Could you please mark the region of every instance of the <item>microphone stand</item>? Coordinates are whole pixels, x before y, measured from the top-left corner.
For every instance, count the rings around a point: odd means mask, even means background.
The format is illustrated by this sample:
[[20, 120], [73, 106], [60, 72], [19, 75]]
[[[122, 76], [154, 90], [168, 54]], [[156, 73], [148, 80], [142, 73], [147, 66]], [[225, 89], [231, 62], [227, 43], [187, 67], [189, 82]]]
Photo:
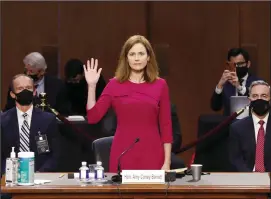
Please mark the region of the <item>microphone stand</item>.
[[80, 133], [92, 141], [98, 138], [96, 137], [94, 137], [77, 127], [68, 120], [57, 111], [50, 106], [51, 105], [47, 103], [46, 97], [46, 93], [40, 93], [41, 100], [41, 104], [37, 104], [35, 107], [39, 108], [43, 111], [45, 111], [47, 109], [51, 111], [57, 118], [65, 124], [69, 125], [73, 130], [74, 131], [78, 133], [78, 132]]
[[122, 152], [118, 159], [118, 165], [117, 169], [118, 171], [117, 175], [112, 176], [111, 180], [116, 183], [121, 183], [122, 181], [121, 169], [121, 165], [120, 161], [124, 154], [125, 155], [138, 141], [139, 143], [139, 138], [135, 138], [137, 139], [133, 142], [133, 144], [129, 146], [126, 150]]

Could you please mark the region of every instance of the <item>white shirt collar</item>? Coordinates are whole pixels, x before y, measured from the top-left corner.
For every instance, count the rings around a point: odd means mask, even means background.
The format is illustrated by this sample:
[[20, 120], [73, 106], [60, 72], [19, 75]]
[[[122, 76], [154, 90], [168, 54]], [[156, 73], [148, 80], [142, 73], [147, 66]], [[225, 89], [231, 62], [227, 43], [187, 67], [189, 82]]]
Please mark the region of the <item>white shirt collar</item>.
[[248, 72], [243, 78], [240, 79], [244, 79], [242, 80], [247, 81], [248, 76]]
[[268, 112], [267, 115], [264, 117], [266, 118], [260, 119], [252, 112], [252, 115], [254, 126], [259, 124], [259, 121], [262, 120], [264, 121], [264, 125], [265, 123], [266, 125], [268, 120], [269, 114]]
[[[33, 103], [30, 107], [25, 113], [27, 113], [28, 117], [28, 118], [32, 118], [33, 107]], [[23, 112], [19, 109], [17, 108], [19, 107], [16, 107], [17, 111], [17, 114], [18, 118], [23, 117], [24, 112]]]
[[42, 79], [37, 82], [35, 82], [35, 85], [41, 86], [40, 85], [44, 84], [44, 77], [43, 75]]

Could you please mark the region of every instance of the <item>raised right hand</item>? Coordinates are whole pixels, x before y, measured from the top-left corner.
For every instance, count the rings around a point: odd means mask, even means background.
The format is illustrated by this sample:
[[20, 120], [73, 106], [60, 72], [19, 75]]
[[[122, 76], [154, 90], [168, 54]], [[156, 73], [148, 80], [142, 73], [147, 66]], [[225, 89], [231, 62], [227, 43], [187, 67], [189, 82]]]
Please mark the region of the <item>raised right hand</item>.
[[221, 79], [220, 79], [218, 84], [217, 87], [221, 89], [224, 85], [226, 82], [227, 81], [231, 79], [231, 75], [229, 70], [224, 70], [223, 75], [222, 73]]
[[98, 65], [98, 61], [99, 60], [95, 59], [95, 62], [93, 58], [91, 58], [91, 61], [87, 60], [87, 66], [84, 65], [83, 68], [84, 66], [84, 72], [86, 80], [89, 86], [96, 86], [97, 82], [98, 82], [102, 69], [103, 68], [99, 68], [97, 71]]

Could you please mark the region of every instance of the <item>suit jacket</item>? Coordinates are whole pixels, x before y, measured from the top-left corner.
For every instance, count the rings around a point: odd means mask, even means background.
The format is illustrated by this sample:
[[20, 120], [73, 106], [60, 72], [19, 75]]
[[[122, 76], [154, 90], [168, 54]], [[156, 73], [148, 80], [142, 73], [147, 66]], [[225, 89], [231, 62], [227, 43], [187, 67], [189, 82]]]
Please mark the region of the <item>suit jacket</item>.
[[[252, 172], [255, 164], [256, 146], [255, 133], [253, 121], [252, 116], [250, 116], [235, 122], [230, 126], [229, 149], [229, 158], [234, 171], [243, 172]], [[270, 114], [267, 122], [265, 138], [264, 149], [264, 160], [265, 168], [267, 172], [271, 172], [271, 116]]]
[[[171, 113], [173, 136], [172, 152], [176, 152], [180, 149], [182, 141], [182, 139], [179, 121], [177, 113], [176, 106], [173, 104], [171, 104]], [[113, 136], [115, 133], [117, 126], [117, 119], [114, 111], [112, 110], [114, 109], [110, 109], [107, 113], [102, 120], [102, 132], [108, 136]]]
[[[43, 112], [37, 108], [33, 108], [30, 130], [30, 139], [29, 137], [30, 145], [30, 151], [35, 152], [35, 171], [48, 172], [55, 171], [57, 167], [57, 163], [59, 156], [60, 152], [59, 145], [59, 135], [56, 118], [53, 114], [47, 112]], [[20, 140], [19, 137], [19, 128], [16, 108], [15, 107], [1, 114], [1, 155], [2, 169], [1, 173], [5, 172], [5, 161], [7, 157], [10, 157], [11, 147], [15, 147], [16, 155], [19, 151]], [[42, 135], [46, 134], [50, 151], [49, 153], [38, 154], [36, 142], [35, 138], [40, 130], [41, 134]]]
[[[212, 110], [217, 111], [221, 110], [224, 106], [224, 115], [230, 115], [230, 97], [236, 95], [236, 89], [230, 82], [226, 82], [223, 88], [223, 90], [221, 94], [217, 94], [214, 90], [214, 92], [211, 99], [211, 106]], [[248, 96], [248, 89], [252, 82], [260, 79], [256, 77], [250, 74], [249, 73], [246, 83], [246, 92], [244, 95], [244, 96]]]
[[[47, 101], [50, 105], [51, 107], [55, 109], [61, 114], [65, 115], [69, 115], [71, 111], [71, 105], [68, 99], [67, 95], [67, 91], [65, 87], [65, 84], [59, 79], [55, 77], [47, 75], [45, 75], [44, 78], [44, 90], [47, 95]], [[10, 95], [11, 88], [10, 87], [7, 96], [7, 103], [4, 109], [4, 111], [6, 111], [14, 107], [15, 107], [15, 101]], [[39, 98], [35, 98], [34, 101], [34, 105], [39, 104], [41, 103]]]

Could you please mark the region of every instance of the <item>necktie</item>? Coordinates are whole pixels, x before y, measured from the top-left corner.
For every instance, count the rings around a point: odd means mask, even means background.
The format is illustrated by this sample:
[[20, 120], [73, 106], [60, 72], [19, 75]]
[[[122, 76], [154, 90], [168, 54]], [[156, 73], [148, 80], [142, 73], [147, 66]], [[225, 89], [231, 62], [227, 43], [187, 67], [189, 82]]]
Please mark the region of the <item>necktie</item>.
[[261, 125], [260, 128], [258, 132], [256, 148], [255, 166], [255, 171], [258, 172], [265, 172], [264, 161], [264, 141], [265, 137], [264, 133], [264, 129], [263, 127], [264, 121], [260, 120], [259, 123]]
[[244, 79], [239, 79], [240, 86], [242, 86], [242, 85], [244, 81]]
[[29, 144], [29, 136], [30, 130], [27, 120], [27, 115], [28, 117], [27, 113], [24, 113], [23, 115], [24, 119], [23, 123], [21, 127], [20, 138], [20, 150], [21, 152], [25, 152], [30, 151]]
[[37, 89], [39, 85], [40, 84], [35, 84], [34, 87], [36, 91], [36, 96], [39, 97], [39, 94]]

